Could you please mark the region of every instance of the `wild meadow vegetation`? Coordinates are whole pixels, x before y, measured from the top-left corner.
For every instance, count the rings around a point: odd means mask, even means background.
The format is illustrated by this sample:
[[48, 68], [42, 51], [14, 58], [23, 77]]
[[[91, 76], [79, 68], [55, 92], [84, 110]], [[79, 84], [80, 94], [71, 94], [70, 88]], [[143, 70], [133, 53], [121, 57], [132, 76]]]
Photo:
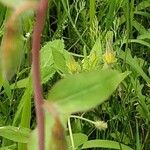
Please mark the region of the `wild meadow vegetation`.
[[45, 0], [38, 1], [34, 0], [0, 0], [0, 101], [0, 150], [76, 150], [85, 149], [100, 150], [107, 149], [130, 150], [150, 150], [150, 0], [48, 0], [48, 8]]

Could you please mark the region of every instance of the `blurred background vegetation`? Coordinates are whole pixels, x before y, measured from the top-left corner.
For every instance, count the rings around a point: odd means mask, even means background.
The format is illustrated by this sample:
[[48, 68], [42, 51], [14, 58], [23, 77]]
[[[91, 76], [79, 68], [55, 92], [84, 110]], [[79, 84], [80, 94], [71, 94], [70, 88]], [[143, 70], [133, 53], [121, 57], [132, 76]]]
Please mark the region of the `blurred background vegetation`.
[[[98, 69], [104, 67], [109, 67], [118, 70], [122, 72], [127, 70], [132, 72], [107, 101], [97, 108], [82, 114], [77, 114], [91, 120], [102, 120], [108, 123], [108, 128], [105, 130], [99, 130], [87, 122], [79, 119], [71, 118], [71, 124], [73, 133], [81, 132], [86, 134], [89, 139], [105, 139], [114, 140], [127, 145], [136, 150], [149, 150], [150, 146], [150, 1], [148, 0], [51, 0], [49, 3], [49, 7], [46, 18], [46, 21], [43, 33], [41, 46], [43, 47], [47, 42], [58, 39], [63, 39], [66, 50], [72, 54], [75, 65], [75, 70], [70, 70], [70, 74]], [[20, 30], [19, 30], [23, 44], [22, 50], [23, 54], [22, 62], [17, 71], [17, 72], [9, 82], [5, 80], [0, 86], [0, 126], [11, 125], [25, 127], [33, 129], [35, 126], [35, 115], [30, 77], [31, 63], [31, 40], [33, 29], [35, 15], [33, 11], [24, 12], [17, 21], [20, 23]], [[7, 7], [0, 3], [0, 43], [2, 43], [4, 34], [6, 21], [13, 10], [12, 8], [17, 7], [17, 3]], [[47, 97], [47, 91], [51, 88], [54, 83], [64, 76], [65, 73], [61, 72], [54, 68], [50, 70], [48, 78], [43, 82], [44, 96]], [[113, 53], [115, 61], [110, 63], [104, 58], [99, 59], [100, 55], [96, 53], [96, 56], [92, 55], [91, 51], [96, 43], [98, 44], [96, 48], [99, 49], [102, 57], [108, 52]], [[12, 142], [3, 138], [0, 138], [0, 147], [12, 144]], [[83, 66], [83, 58], [88, 57], [88, 66]], [[48, 59], [49, 55], [43, 53], [43, 59]], [[98, 58], [98, 62], [93, 66], [92, 66], [96, 58]], [[30, 101], [22, 102], [26, 99], [30, 99]], [[99, 39], [101, 44], [97, 43]]]

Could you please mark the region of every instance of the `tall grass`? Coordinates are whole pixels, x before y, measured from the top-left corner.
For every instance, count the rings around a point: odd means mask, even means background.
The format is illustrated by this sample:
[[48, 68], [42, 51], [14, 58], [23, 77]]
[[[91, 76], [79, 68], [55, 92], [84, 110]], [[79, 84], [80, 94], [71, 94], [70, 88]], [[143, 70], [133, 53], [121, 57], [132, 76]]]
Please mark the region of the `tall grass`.
[[[94, 109], [88, 112], [78, 113], [79, 118], [71, 118], [69, 121], [69, 132], [76, 133], [81, 132], [87, 135], [89, 140], [98, 139], [113, 140], [119, 142], [121, 148], [121, 143], [125, 144], [136, 150], [149, 150], [150, 146], [150, 95], [150, 43], [150, 27], [149, 23], [150, 13], [150, 4], [149, 0], [88, 0], [90, 1], [82, 0], [60, 0], [54, 0], [49, 3], [49, 9], [47, 13], [45, 28], [42, 37], [42, 47], [50, 40], [63, 39], [65, 44], [65, 49], [72, 54], [73, 60], [82, 71], [93, 70], [90, 67], [98, 60], [98, 66], [105, 65], [99, 69], [107, 67], [111, 69], [119, 70], [120, 72], [129, 71], [132, 73], [127, 78], [110, 97], [108, 101]], [[26, 31], [23, 27], [23, 31], [22, 38], [25, 42], [24, 49], [24, 60], [20, 69], [10, 82], [5, 82], [1, 86], [1, 72], [0, 75], [0, 126], [10, 125], [24, 127], [32, 130], [35, 126], [35, 113], [32, 100], [33, 99], [30, 75], [31, 60], [30, 59], [31, 37], [26, 37], [26, 33], [32, 34], [33, 29], [34, 18], [30, 16], [27, 22], [29, 26]], [[108, 41], [106, 37], [108, 32], [112, 32], [113, 36], [111, 46], [111, 51], [115, 56], [116, 61], [113, 64], [106, 66], [103, 57], [106, 52], [106, 45]], [[11, 9], [4, 7], [1, 3], [0, 8], [0, 43], [5, 31], [4, 26], [7, 19], [7, 14]], [[44, 88], [44, 97], [47, 97], [47, 92], [58, 79], [66, 77], [59, 72], [54, 73], [48, 82], [43, 84]], [[84, 120], [83, 118], [90, 120], [102, 120], [108, 123], [108, 127], [106, 130], [99, 130]], [[4, 147], [16, 143], [1, 137], [0, 138], [0, 147]], [[25, 149], [25, 145], [19, 144], [19, 150]], [[85, 61], [90, 66], [85, 69], [84, 65]], [[93, 56], [92, 48], [96, 51]], [[74, 146], [73, 136], [72, 138], [72, 145]], [[93, 47], [96, 42], [94, 49]]]

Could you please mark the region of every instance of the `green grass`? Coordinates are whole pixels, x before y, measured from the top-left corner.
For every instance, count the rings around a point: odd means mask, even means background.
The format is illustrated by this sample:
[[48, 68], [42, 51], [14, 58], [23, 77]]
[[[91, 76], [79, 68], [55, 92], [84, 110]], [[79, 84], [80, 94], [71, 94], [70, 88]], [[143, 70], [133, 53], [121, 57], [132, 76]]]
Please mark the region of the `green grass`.
[[[56, 82], [62, 78], [66, 78], [70, 75], [97, 70], [101, 70], [105, 68], [116, 70], [120, 72], [131, 71], [128, 76], [118, 87], [108, 99], [107, 101], [93, 109], [81, 113], [81, 112], [74, 114], [78, 117], [70, 117], [69, 129], [66, 129], [67, 134], [71, 133], [71, 145], [76, 146], [78, 142], [72, 137], [76, 133], [83, 133], [89, 140], [96, 140], [92, 147], [100, 147], [96, 149], [104, 149], [106, 145], [110, 143], [111, 148], [121, 149], [123, 143], [123, 150], [128, 146], [133, 149], [138, 150], [149, 150], [150, 146], [150, 70], [150, 23], [150, 4], [149, 0], [88, 0], [77, 0], [73, 1], [65, 0], [52, 0], [49, 4], [49, 8], [47, 12], [46, 20], [42, 38], [41, 66], [43, 89], [44, 97], [48, 98], [48, 92]], [[35, 118], [35, 112], [33, 100], [33, 96], [31, 82], [31, 35], [33, 31], [34, 16], [32, 11], [24, 14], [20, 17], [21, 35], [23, 43], [24, 42], [22, 63], [17, 72], [9, 82], [2, 80], [2, 67], [0, 64], [0, 127], [7, 126], [13, 126], [33, 129], [36, 127]], [[2, 43], [5, 29], [4, 28], [7, 19], [11, 10], [0, 3], [0, 43]], [[1, 128], [0, 130], [0, 150], [10, 145], [10, 149], [26, 150], [26, 144], [18, 143], [8, 139], [1, 135]], [[95, 121], [99, 120], [104, 121], [108, 124], [107, 130], [101, 130], [97, 128], [87, 120]], [[107, 64], [103, 55], [107, 51], [111, 51], [115, 56], [116, 61], [111, 64]], [[46, 46], [47, 42], [52, 41], [57, 39], [63, 39], [64, 45], [58, 41], [55, 41]], [[98, 140], [109, 140], [100, 145], [95, 142]], [[73, 64], [73, 69], [68, 67], [70, 62]], [[60, 50], [61, 51], [52, 51], [53, 47]], [[88, 148], [88, 142], [82, 146]], [[113, 37], [109, 36], [108, 33], [112, 33]], [[114, 144], [112, 141], [119, 142]]]

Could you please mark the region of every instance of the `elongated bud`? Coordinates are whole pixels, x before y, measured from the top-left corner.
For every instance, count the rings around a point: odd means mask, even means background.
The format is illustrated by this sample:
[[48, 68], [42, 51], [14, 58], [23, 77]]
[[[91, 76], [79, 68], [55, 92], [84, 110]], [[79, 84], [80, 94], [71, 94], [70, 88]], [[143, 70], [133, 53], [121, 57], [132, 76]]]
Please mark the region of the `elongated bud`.
[[43, 108], [47, 110], [48, 110], [48, 111], [52, 116], [54, 120], [54, 124], [50, 132], [51, 132], [51, 136], [50, 140], [51, 138], [49, 145], [49, 150], [66, 150], [67, 148], [67, 144], [65, 136], [65, 132], [62, 124], [60, 120], [60, 116], [57, 110], [57, 108], [54, 103], [51, 103], [47, 101], [45, 101], [43, 105]]
[[23, 52], [23, 45], [24, 43], [22, 37], [21, 39], [21, 34], [19, 25], [21, 25], [18, 22], [18, 18], [21, 13], [29, 9], [36, 9], [37, 7], [37, 2], [31, 1], [24, 1], [21, 5], [21, 6], [16, 8], [12, 13], [12, 14], [6, 23], [6, 30], [2, 40], [2, 43], [0, 52], [2, 67], [4, 78], [10, 80], [16, 72], [20, 65]]
[[8, 24], [6, 28], [6, 32], [5, 33], [2, 42], [1, 51], [1, 55], [2, 67], [4, 78], [10, 80], [12, 77], [16, 72], [20, 64], [22, 56], [23, 42], [22, 38], [21, 40], [21, 35], [19, 33], [19, 29], [17, 28], [17, 24], [15, 27], [15, 25], [12, 21], [12, 24]]
[[52, 135], [50, 144], [49, 148], [50, 146], [50, 150], [66, 150], [67, 148], [67, 146], [65, 136], [64, 129], [59, 119], [57, 119], [56, 118], [55, 123], [52, 130]]

